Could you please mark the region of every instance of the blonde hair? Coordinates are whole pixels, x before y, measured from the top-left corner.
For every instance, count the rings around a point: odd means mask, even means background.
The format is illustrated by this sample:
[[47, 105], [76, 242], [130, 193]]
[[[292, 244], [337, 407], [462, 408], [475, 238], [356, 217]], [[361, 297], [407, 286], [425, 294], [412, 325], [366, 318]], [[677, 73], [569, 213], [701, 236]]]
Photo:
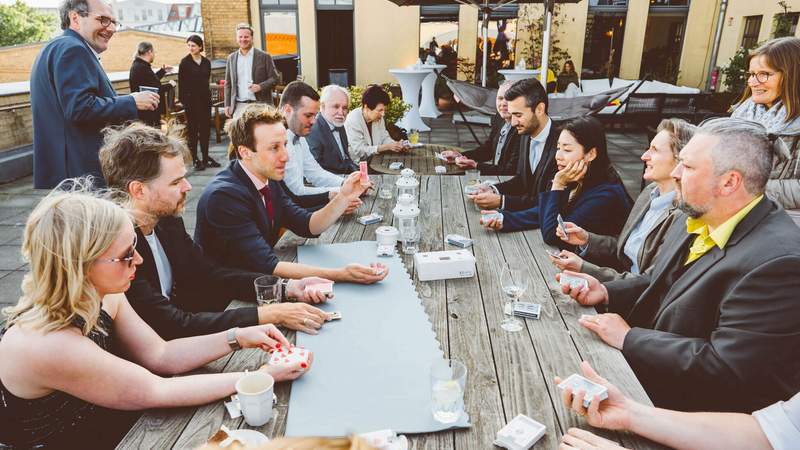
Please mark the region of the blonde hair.
[[122, 207], [96, 193], [91, 192], [92, 178], [67, 179], [38, 203], [28, 218], [25, 229], [22, 246], [22, 255], [31, 268], [22, 281], [22, 295], [16, 305], [6, 308], [2, 311], [8, 318], [8, 327], [19, 323], [43, 332], [56, 331], [71, 326], [78, 317], [83, 320], [82, 334], [87, 335], [97, 323], [101, 306], [101, 297], [87, 277], [94, 262], [111, 246], [126, 224], [130, 224], [131, 220]]

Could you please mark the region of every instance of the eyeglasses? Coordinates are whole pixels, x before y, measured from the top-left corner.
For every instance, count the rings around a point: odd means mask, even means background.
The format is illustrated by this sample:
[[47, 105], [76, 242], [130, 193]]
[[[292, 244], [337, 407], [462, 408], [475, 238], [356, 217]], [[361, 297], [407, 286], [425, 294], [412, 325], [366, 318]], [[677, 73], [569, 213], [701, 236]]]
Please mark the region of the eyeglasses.
[[136, 247], [138, 239], [138, 236], [135, 236], [133, 243], [131, 247], [128, 252], [124, 256], [119, 258], [103, 259], [97, 259], [98, 262], [116, 263], [121, 262], [127, 262], [127, 266], [130, 268], [132, 265], [135, 258]]
[[746, 80], [749, 80], [754, 77], [760, 83], [764, 83], [768, 81], [771, 76], [775, 75], [775, 72], [770, 72], [763, 71], [759, 72], [745, 72]]
[[121, 23], [118, 21], [109, 17], [101, 15], [94, 13], [88, 13], [85, 15], [90, 15], [95, 17], [100, 23], [102, 27], [106, 28], [113, 24], [115, 29], [119, 29], [121, 27]]

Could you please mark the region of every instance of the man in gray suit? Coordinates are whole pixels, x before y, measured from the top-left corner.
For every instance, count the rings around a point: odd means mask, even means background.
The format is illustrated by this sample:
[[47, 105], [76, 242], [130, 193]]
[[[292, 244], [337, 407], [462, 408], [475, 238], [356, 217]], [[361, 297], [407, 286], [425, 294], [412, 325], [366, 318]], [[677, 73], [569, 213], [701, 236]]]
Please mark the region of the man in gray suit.
[[243, 110], [248, 103], [272, 103], [272, 90], [279, 80], [278, 75], [272, 58], [268, 53], [252, 47], [254, 34], [252, 27], [245, 23], [240, 23], [236, 29], [237, 40], [240, 49], [227, 56], [224, 92], [224, 98], [225, 114], [229, 117]]
[[651, 273], [601, 284], [590, 275], [564, 272], [588, 280], [588, 288], [562, 286], [562, 290], [584, 305], [592, 305], [606, 313], [580, 319], [580, 324], [623, 353], [656, 406], [685, 410], [750, 412], [788, 398], [800, 390], [800, 231], [783, 209], [764, 194], [773, 159], [772, 144], [763, 125], [741, 119], [721, 118], [704, 123], [680, 153], [680, 162], [673, 172], [679, 191], [679, 205], [683, 213], [670, 228]]
[[338, 174], [349, 174], [359, 169], [349, 155], [347, 136], [344, 129], [344, 123], [349, 110], [349, 93], [343, 88], [334, 84], [323, 88], [320, 97], [320, 110], [312, 126], [310, 134], [306, 138], [310, 151], [321, 167], [330, 172]]

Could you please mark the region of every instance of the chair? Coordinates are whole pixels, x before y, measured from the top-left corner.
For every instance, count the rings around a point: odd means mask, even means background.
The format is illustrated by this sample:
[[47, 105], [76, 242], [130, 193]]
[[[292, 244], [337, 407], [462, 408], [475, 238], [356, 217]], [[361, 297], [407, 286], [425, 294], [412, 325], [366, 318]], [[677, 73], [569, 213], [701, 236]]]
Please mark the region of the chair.
[[636, 92], [629, 95], [626, 104], [623, 116], [624, 123], [632, 123], [642, 128], [646, 133], [649, 141], [655, 136], [657, 127], [663, 116], [665, 97], [668, 94], [656, 93], [640, 93]]

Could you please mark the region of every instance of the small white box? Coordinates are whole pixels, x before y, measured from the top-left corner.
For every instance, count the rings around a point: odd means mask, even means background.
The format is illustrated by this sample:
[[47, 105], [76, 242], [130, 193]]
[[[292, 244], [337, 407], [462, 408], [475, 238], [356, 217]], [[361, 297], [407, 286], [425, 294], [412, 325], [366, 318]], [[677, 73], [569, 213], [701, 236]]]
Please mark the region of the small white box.
[[459, 278], [469, 278], [475, 276], [475, 258], [473, 254], [466, 250], [452, 250], [446, 251], [416, 253], [414, 257], [415, 266], [419, 281], [425, 281]]

